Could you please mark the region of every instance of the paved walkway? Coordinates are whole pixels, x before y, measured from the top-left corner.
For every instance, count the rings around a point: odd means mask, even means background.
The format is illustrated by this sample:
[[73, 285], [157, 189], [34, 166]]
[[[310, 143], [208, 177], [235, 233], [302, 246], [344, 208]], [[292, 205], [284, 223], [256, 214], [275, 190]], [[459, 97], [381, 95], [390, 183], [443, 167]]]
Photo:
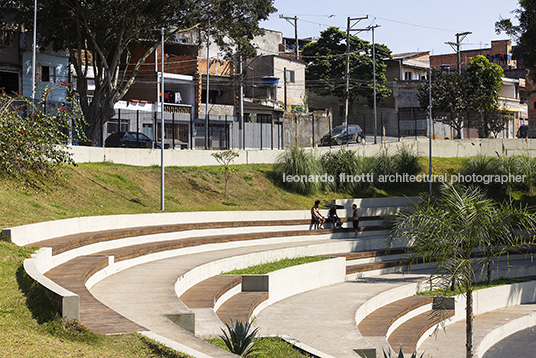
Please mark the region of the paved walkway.
[[[303, 344], [307, 345], [336, 358], [354, 358], [358, 357], [353, 349], [360, 349], [373, 348], [371, 344], [360, 334], [356, 326], [355, 315], [358, 308], [368, 300], [378, 294], [402, 285], [423, 280], [427, 276], [419, 275], [388, 274], [377, 277], [371, 277], [333, 285], [296, 295], [274, 304], [261, 311], [254, 322], [259, 327], [261, 335], [286, 335], [296, 339]], [[383, 346], [387, 346], [387, 342], [383, 338]]]
[[[175, 293], [174, 286], [178, 278], [194, 267], [220, 259], [249, 253], [286, 248], [293, 246], [315, 245], [325, 243], [333, 243], [335, 240], [325, 240], [303, 241], [293, 244], [285, 243], [236, 248], [179, 256], [139, 265], [117, 273], [101, 281], [91, 288], [91, 293], [99, 300], [106, 305], [132, 321], [164, 337], [181, 343], [213, 357], [226, 357], [233, 356], [205, 342], [176, 325], [163, 315], [182, 313], [189, 311], [187, 307], [179, 300]], [[202, 337], [216, 336], [221, 334], [221, 325], [213, 310], [209, 309], [194, 309], [196, 316], [196, 334]]]
[[[336, 358], [354, 358], [358, 357], [354, 349], [372, 348], [371, 344], [361, 336], [356, 326], [355, 317], [356, 310], [366, 301], [377, 294], [404, 284], [421, 280], [427, 276], [420, 274], [405, 275], [401, 274], [390, 274], [336, 284], [293, 296], [276, 303], [263, 310], [255, 319], [255, 324], [261, 328], [260, 335], [282, 335], [291, 337], [304, 344]], [[103, 303], [134, 322], [168, 339], [178, 342], [210, 357], [233, 357], [229, 353], [219, 350], [171, 322], [163, 315], [185, 312], [189, 309], [175, 296], [174, 286], [177, 279], [192, 268], [222, 258], [292, 246], [287, 243], [229, 249], [181, 256], [148, 263], [125, 270], [109, 277], [95, 285], [91, 290], [92, 294]], [[418, 351], [426, 350], [428, 357], [440, 357], [461, 358], [465, 357], [464, 346], [465, 339], [464, 322], [459, 322], [447, 327], [446, 333], [439, 333], [437, 339], [429, 338]], [[526, 315], [536, 308], [524, 305], [479, 316], [475, 321], [475, 335], [485, 332], [485, 328], [493, 326], [491, 322], [500, 322], [518, 315]], [[221, 325], [212, 309], [196, 309], [196, 334], [202, 337], [219, 335]], [[386, 347], [385, 339], [373, 342], [376, 347]], [[296, 242], [296, 246], [308, 245], [308, 242]], [[310, 244], [321, 244], [323, 240], [314, 240]], [[380, 349], [377, 356], [382, 354]]]
[[[435, 336], [432, 336], [425, 340], [418, 350], [420, 352], [425, 352], [425, 357], [430, 358], [442, 358], [446, 357], [453, 358], [465, 358], [466, 354], [465, 341], [466, 343], [465, 329], [466, 327], [465, 320], [446, 326], [444, 330], [439, 330]], [[475, 316], [474, 321], [474, 328], [473, 341], [476, 343], [481, 341], [483, 337], [489, 333], [494, 329], [511, 321], [525, 317], [536, 313], [536, 304], [527, 304], [502, 309]], [[482, 357], [475, 343], [474, 351], [475, 357]], [[501, 357], [519, 357], [515, 355], [506, 354]]]

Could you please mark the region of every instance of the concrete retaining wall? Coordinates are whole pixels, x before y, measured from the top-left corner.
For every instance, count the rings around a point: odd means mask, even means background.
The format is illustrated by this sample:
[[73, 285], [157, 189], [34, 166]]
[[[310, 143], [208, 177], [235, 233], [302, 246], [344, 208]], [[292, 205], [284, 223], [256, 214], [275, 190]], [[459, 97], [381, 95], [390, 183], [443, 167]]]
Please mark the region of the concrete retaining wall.
[[[532, 157], [536, 156], [536, 139], [466, 139], [462, 140], [432, 140], [432, 157], [469, 157], [477, 155], [494, 156], [502, 156], [525, 155]], [[156, 149], [97, 148], [93, 147], [73, 146], [68, 149], [73, 154], [73, 158], [77, 163], [98, 162], [108, 162], [140, 166], [161, 165], [161, 151]], [[164, 166], [193, 166], [218, 165], [217, 161], [210, 155], [216, 151], [202, 150], [164, 150]], [[347, 147], [364, 156], [373, 156], [385, 148], [393, 155], [402, 144], [412, 149], [420, 156], [429, 156], [429, 140], [424, 140], [407, 140], [400, 142], [389, 142], [384, 145], [380, 144], [370, 145], [360, 145]], [[240, 156], [235, 159], [234, 164], [244, 164], [273, 163], [282, 150], [238, 150]], [[318, 155], [331, 150], [337, 151], [340, 147], [319, 147], [313, 150]]]
[[333, 284], [343, 282], [345, 278], [346, 268], [345, 258], [340, 257], [291, 267], [272, 272], [266, 275], [259, 275], [258, 280], [263, 280], [267, 281], [268, 285], [269, 298], [256, 307], [252, 315], [256, 315], [265, 308], [285, 298], [304, 292]]

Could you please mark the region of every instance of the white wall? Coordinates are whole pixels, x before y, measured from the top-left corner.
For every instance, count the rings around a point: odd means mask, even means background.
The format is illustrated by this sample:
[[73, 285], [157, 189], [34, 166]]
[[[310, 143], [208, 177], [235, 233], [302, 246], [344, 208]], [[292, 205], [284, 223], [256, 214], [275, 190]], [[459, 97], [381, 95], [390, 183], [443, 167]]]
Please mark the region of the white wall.
[[[432, 140], [432, 156], [445, 158], [454, 157], [468, 157], [477, 155], [494, 156], [503, 156], [526, 155], [532, 157], [536, 156], [536, 139], [521, 140], [517, 139], [467, 139], [463, 140]], [[73, 153], [73, 158], [77, 163], [96, 162], [110, 162], [129, 165], [142, 166], [161, 165], [161, 150], [147, 149], [106, 148], [74, 146], [68, 149]], [[210, 155], [216, 151], [200, 150], [164, 150], [164, 166], [193, 166], [218, 165], [217, 161]], [[397, 149], [403, 144], [416, 151], [417, 155], [427, 157], [429, 150], [429, 140], [393, 142], [384, 144], [350, 146], [349, 149], [354, 150], [361, 156], [373, 156], [386, 147], [390, 154], [395, 154]], [[248, 164], [273, 163], [282, 150], [239, 150], [240, 156], [234, 160], [234, 164]], [[337, 151], [340, 147], [319, 147], [313, 150], [318, 155], [330, 150]]]

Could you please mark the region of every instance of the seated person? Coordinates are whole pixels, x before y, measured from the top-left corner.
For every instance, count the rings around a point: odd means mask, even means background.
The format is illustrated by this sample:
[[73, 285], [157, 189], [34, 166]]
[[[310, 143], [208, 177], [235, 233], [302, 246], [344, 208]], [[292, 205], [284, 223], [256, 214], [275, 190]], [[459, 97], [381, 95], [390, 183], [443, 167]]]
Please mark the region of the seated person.
[[329, 221], [333, 224], [333, 228], [340, 228], [342, 227], [342, 223], [340, 218], [338, 217], [335, 206], [332, 206], [328, 212], [328, 217], [327, 215], [328, 221]]
[[316, 223], [318, 229], [323, 229], [322, 225], [325, 223], [325, 219], [320, 213], [318, 209], [320, 202], [320, 200], [316, 200], [314, 205], [311, 209], [311, 216], [312, 222]]

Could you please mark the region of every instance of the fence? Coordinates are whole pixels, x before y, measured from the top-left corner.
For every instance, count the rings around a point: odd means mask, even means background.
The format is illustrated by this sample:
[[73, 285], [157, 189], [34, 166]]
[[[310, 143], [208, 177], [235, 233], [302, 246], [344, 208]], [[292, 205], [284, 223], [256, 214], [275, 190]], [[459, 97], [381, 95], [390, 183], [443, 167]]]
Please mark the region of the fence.
[[[237, 117], [231, 116], [216, 116], [210, 115], [208, 119], [208, 149], [218, 150], [235, 149], [283, 149], [282, 131], [283, 123], [276, 118], [272, 118], [269, 123], [264, 122], [258, 123], [244, 122], [244, 131], [240, 127]], [[195, 116], [188, 113], [172, 113], [164, 112], [164, 148], [175, 149], [205, 149], [206, 135], [206, 123], [204, 115]], [[115, 116], [105, 124], [103, 130], [105, 134], [104, 138], [117, 131], [130, 131], [143, 133], [157, 142], [161, 142], [161, 123], [160, 112], [121, 109], [116, 111]]]

